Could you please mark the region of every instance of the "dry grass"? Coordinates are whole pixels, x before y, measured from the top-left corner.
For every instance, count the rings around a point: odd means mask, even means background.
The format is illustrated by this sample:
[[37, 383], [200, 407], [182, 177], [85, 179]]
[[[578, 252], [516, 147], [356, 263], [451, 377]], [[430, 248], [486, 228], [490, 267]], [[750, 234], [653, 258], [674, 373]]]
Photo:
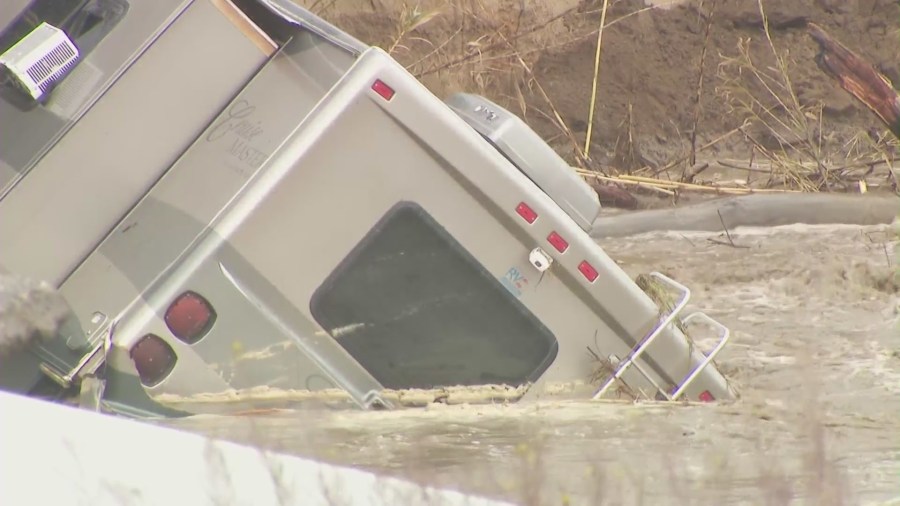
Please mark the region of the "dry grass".
[[596, 109], [596, 103], [599, 79], [599, 73], [601, 61], [602, 40], [609, 4], [609, 0], [603, 0], [600, 21], [600, 25], [597, 34], [597, 38], [595, 54], [595, 58], [590, 105], [588, 114], [587, 131], [584, 145], [583, 156], [589, 158], [590, 147], [592, 143], [592, 135], [594, 120], [594, 116]]
[[[394, 22], [375, 43], [386, 49], [439, 96], [452, 89], [481, 94], [508, 107], [528, 122], [543, 121], [553, 125], [557, 133], [544, 136], [563, 156], [571, 161], [585, 178], [676, 200], [680, 193], [695, 192], [735, 195], [759, 192], [823, 191], [864, 192], [880, 187], [897, 189], [896, 175], [885, 167], [894, 165], [898, 141], [878, 132], [861, 132], [849, 143], [840, 146], [827, 143], [828, 128], [821, 104], [804, 104], [799, 100], [790, 70], [796, 65], [788, 49], [777, 47], [770, 30], [763, 2], [757, 2], [764, 23], [760, 41], [742, 39], [732, 54], [719, 54], [716, 90], [703, 89], [705, 61], [709, 60], [710, 35], [719, 2], [700, 2], [702, 48], [697, 55], [697, 82], [693, 96], [684, 98], [695, 103], [682, 153], [657, 166], [623, 170], [591, 158], [591, 144], [613, 144], [636, 164], [639, 139], [629, 116], [619, 139], [595, 139], [596, 109], [603, 92], [599, 87], [604, 30], [656, 7], [621, 9], [621, 0], [582, 2], [554, 11], [531, 2], [516, 0], [370, 0], [373, 11], [391, 13]], [[597, 41], [593, 61], [584, 61], [585, 66], [593, 65], [593, 79], [583, 85], [591, 90], [589, 106], [581, 122], [588, 128], [582, 141], [556, 105], [558, 98], [538, 77], [533, 68], [540, 54], [593, 38]], [[698, 146], [699, 130], [711, 133], [701, 120], [703, 96], [713, 93], [743, 125]], [[705, 153], [741, 138], [749, 159], [699, 161]], [[599, 16], [600, 24], [592, 29], [561, 29], [574, 16]], [[710, 164], [721, 170], [746, 174], [739, 180], [720, 181], [703, 177]], [[333, 2], [318, 0], [305, 3], [323, 15], [340, 8]]]
[[[893, 166], [893, 153], [896, 141], [883, 134], [874, 139], [872, 132], [859, 132], [851, 144], [828, 149], [824, 146], [824, 139], [829, 129], [823, 117], [824, 104], [804, 105], [799, 99], [791, 74], [791, 69], [794, 65], [789, 49], [779, 49], [773, 41], [763, 3], [759, 0], [758, 7], [763, 22], [764, 50], [770, 51], [775, 65], [762, 67], [754, 56], [752, 40], [740, 39], [735, 56], [723, 56], [719, 69], [720, 86], [718, 92], [731, 111], [747, 121], [741, 131], [752, 147], [752, 153], [767, 160], [768, 172], [762, 186], [766, 188], [787, 188], [805, 191], [858, 191], [864, 194], [868, 189], [864, 177], [871, 174], [875, 166], [885, 163], [888, 167]], [[751, 126], [777, 142], [777, 148], [766, 147], [750, 130]], [[887, 183], [896, 189], [896, 180], [889, 169]]]
[[[692, 123], [690, 144], [691, 148], [689, 160], [689, 164], [692, 168], [696, 163], [696, 146], [698, 129], [702, 110], [703, 87], [705, 63], [709, 45], [711, 30], [716, 10], [718, 6], [718, 0], [713, 0], [713, 3], [709, 11], [706, 15], [706, 20], [704, 36], [704, 41], [699, 59], [698, 66], [695, 100], [695, 108]], [[686, 179], [683, 175], [682, 180]]]
[[[384, 31], [391, 36], [368, 41], [387, 50], [415, 76], [441, 97], [453, 89], [480, 94], [509, 107], [528, 122], [538, 118], [555, 126], [556, 132], [545, 139], [557, 147], [562, 155], [580, 167], [598, 169], [598, 165], [590, 160], [589, 133], [585, 142], [581, 142], [556, 105], [556, 99], [535, 74], [533, 66], [542, 53], [597, 36], [598, 44], [604, 29], [624, 21], [653, 7], [638, 9], [606, 19], [607, 5], [619, 4], [623, 0], [606, 0], [603, 6], [595, 9], [573, 2], [574, 6], [552, 13], [539, 7], [535, 3], [516, 0], [455, 0], [450, 2], [393, 0], [389, 1], [372, 0], [377, 9], [391, 13], [394, 23]], [[601, 14], [602, 24], [593, 30], [576, 31], [561, 38], [556, 34], [567, 31], [560, 28], [570, 16]], [[593, 87], [598, 87], [599, 45]], [[593, 124], [593, 107], [586, 115], [589, 127]], [[317, 11], [321, 15], [329, 14], [330, 8]]]
[[[396, 32], [393, 38], [393, 41], [386, 49], [388, 53], [393, 54], [399, 50], [407, 50], [409, 48], [400, 44], [410, 35], [410, 33], [422, 27], [439, 15], [440, 11], [436, 9], [425, 11], [417, 4], [410, 8], [405, 2], [402, 6], [397, 24], [395, 28]], [[414, 40], [429, 42], [425, 39], [414, 37]]]

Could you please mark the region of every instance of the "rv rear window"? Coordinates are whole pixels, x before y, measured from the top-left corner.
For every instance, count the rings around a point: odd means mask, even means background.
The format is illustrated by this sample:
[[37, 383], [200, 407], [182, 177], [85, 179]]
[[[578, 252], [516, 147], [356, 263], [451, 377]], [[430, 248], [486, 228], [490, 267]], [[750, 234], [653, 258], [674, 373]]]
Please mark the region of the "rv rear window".
[[386, 387], [393, 389], [485, 384], [520, 385], [536, 379], [548, 368], [557, 352], [557, 340], [540, 321], [420, 206], [412, 203], [402, 203], [390, 210], [316, 291], [310, 304], [313, 316], [355, 359]]

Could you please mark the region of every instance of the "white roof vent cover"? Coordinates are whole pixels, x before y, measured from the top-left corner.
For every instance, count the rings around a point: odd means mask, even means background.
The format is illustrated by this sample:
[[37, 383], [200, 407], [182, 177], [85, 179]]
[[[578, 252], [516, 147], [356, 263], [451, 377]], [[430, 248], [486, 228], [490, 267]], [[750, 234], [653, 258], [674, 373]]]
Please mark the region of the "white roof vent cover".
[[43, 96], [53, 84], [75, 66], [79, 56], [79, 50], [63, 31], [44, 22], [0, 56], [0, 64], [7, 69], [21, 88], [36, 100]]

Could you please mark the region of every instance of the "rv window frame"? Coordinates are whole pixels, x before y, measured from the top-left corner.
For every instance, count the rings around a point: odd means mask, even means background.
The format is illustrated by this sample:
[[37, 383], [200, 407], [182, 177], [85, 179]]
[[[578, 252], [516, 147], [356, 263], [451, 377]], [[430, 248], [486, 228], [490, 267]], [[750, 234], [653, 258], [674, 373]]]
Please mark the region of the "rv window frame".
[[[310, 312], [317, 323], [381, 383], [387, 388], [398, 389], [500, 384], [518, 387], [535, 382], [552, 364], [558, 353], [558, 340], [551, 330], [517, 297], [513, 294], [469, 251], [419, 204], [403, 200], [388, 210], [314, 292], [310, 300]], [[455, 263], [456, 272], [450, 275], [426, 269], [439, 264], [427, 263], [403, 271], [398, 261], [386, 268], [395, 270], [392, 280], [407, 276], [420, 276], [419, 287], [402, 283], [391, 287], [372, 284], [381, 282], [376, 273], [367, 285], [347, 280], [362, 273], [373, 274], [371, 268], [372, 254], [385, 251], [385, 237], [398, 239], [397, 226], [409, 226], [409, 217], [417, 218], [418, 233], [426, 229], [432, 237], [415, 237], [398, 246], [396, 252], [376, 257], [384, 261], [412, 252], [410, 247], [418, 242], [426, 245], [417, 252], [428, 255], [427, 246], [435, 247], [431, 254], [440, 253], [436, 243], [452, 256], [440, 258]], [[404, 311], [410, 302], [428, 299], [420, 296], [430, 289], [436, 294], [449, 295], [443, 302], [454, 316], [445, 318], [438, 324], [460, 324], [454, 329], [444, 325], [445, 336], [479, 335], [492, 340], [469, 339], [469, 352], [449, 360], [446, 353], [455, 345], [443, 343], [444, 339], [430, 339], [424, 343], [416, 340], [423, 320], [430, 324], [442, 316], [429, 313], [434, 320], [423, 318], [416, 321], [416, 314], [429, 312], [427, 308]], [[391, 291], [410, 294], [405, 306], [402, 299], [393, 309], [396, 318], [380, 313], [384, 320], [348, 331], [346, 320], [371, 319], [374, 313], [372, 306], [348, 308], [353, 297], [385, 307], [390, 307], [387, 295]], [[388, 339], [383, 333], [392, 329], [406, 331], [396, 338], [398, 346], [394, 351], [384, 351]], [[431, 351], [416, 356], [418, 364], [411, 364], [404, 347], [419, 348]], [[465, 281], [468, 294], [454, 291], [448, 277]], [[475, 279], [483, 280], [480, 295], [474, 291]], [[509, 369], [504, 371], [491, 371], [505, 361]], [[437, 333], [433, 329], [425, 331], [429, 337], [436, 337]], [[460, 272], [460, 264], [472, 269], [468, 272]], [[421, 284], [422, 276], [435, 282]], [[450, 284], [451, 288], [441, 293], [441, 287]], [[509, 328], [504, 334], [495, 330]], [[531, 335], [518, 331], [528, 329]], [[437, 381], [442, 376], [451, 380]], [[400, 237], [413, 233], [407, 230]]]

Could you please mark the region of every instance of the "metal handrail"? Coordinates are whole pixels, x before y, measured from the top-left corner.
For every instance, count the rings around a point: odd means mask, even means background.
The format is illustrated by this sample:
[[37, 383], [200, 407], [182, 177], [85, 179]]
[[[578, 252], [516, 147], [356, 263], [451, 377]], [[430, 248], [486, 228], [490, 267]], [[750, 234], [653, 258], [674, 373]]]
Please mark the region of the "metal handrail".
[[715, 358], [724, 347], [730, 336], [730, 329], [702, 312], [696, 312], [685, 317], [682, 321], [686, 325], [696, 318], [702, 319], [709, 325], [718, 329], [720, 334], [718, 343], [710, 353], [705, 354], [705, 358], [681, 383], [677, 390], [671, 396], [671, 400], [677, 400], [686, 390], [689, 386], [699, 375]]
[[[632, 351], [628, 358], [620, 363], [615, 372], [595, 393], [592, 399], [596, 400], [603, 396], [613, 383], [621, 378], [629, 367], [642, 355], [653, 342], [678, 316], [690, 300], [691, 292], [689, 288], [658, 272], [652, 272], [650, 275], [682, 292], [681, 298], [677, 304], [643, 341], [637, 348]], [[638, 370], [667, 398], [671, 400], [671, 396], [664, 390], [659, 387], [657, 383], [638, 366]]]

